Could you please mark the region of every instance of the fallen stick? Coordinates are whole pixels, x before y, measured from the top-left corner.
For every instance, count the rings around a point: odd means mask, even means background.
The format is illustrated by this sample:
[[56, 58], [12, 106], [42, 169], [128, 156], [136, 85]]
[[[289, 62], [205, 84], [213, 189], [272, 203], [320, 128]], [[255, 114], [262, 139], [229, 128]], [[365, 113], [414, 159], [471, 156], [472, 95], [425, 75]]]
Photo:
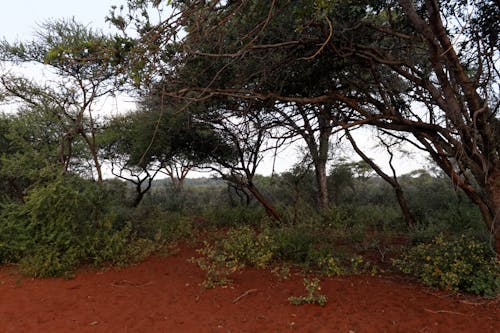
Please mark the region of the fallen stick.
[[424, 310], [429, 312], [437, 314], [438, 313], [444, 313], [460, 315], [464, 315], [465, 314], [457, 312], [445, 310], [438, 310], [434, 311], [426, 308], [424, 308]]
[[151, 281], [146, 283], [141, 284], [137, 284], [127, 280], [122, 280], [120, 281], [111, 283], [111, 286], [116, 287], [120, 287], [122, 288], [131, 286], [134, 287], [144, 287], [153, 284]]
[[257, 289], [251, 289], [249, 290], [248, 290], [243, 293], [236, 298], [234, 299], [232, 303], [234, 304], [236, 303], [246, 296], [247, 296], [252, 293], [257, 292]]

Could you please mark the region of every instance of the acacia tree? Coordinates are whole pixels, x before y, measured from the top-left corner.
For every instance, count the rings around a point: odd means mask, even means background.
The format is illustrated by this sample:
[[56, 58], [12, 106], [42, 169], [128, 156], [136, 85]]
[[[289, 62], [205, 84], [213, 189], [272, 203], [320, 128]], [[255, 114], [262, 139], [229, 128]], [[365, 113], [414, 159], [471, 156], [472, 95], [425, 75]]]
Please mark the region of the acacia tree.
[[56, 118], [47, 110], [39, 108], [28, 108], [24, 107], [14, 114], [8, 115], [0, 113], [0, 200], [23, 202], [28, 188], [34, 184], [53, 177], [60, 164], [59, 157], [59, 142], [64, 130]]
[[101, 97], [111, 94], [115, 88], [114, 84], [117, 80], [117, 69], [121, 61], [122, 51], [131, 45], [119, 37], [111, 37], [95, 31], [73, 20], [60, 20], [43, 23], [36, 39], [28, 43], [3, 41], [0, 45], [0, 60], [15, 64], [33, 63], [50, 71], [50, 79], [42, 83], [36, 78], [29, 78], [10, 73], [3, 73], [0, 82], [5, 95], [32, 107], [43, 107], [52, 111], [54, 115], [65, 127], [64, 138], [61, 142], [61, 159], [64, 173], [68, 171], [73, 153], [73, 143], [76, 137], [81, 137], [86, 145], [94, 165], [98, 181], [102, 183], [102, 173], [96, 141], [97, 126], [94, 112], [96, 104]]
[[[340, 96], [344, 103], [359, 113], [359, 117], [378, 127], [398, 132], [403, 131], [412, 134], [414, 145], [427, 152], [438, 165], [451, 179], [455, 185], [462, 189], [479, 208], [486, 224], [495, 238], [496, 252], [500, 253], [500, 230], [498, 219], [500, 212], [500, 184], [499, 107], [498, 92], [493, 84], [499, 80], [498, 60], [498, 25], [492, 17], [499, 17], [499, 7], [490, 0], [469, 6], [459, 1], [447, 2], [428, 0], [416, 3], [408, 0], [400, 0], [394, 10], [387, 7], [380, 7], [380, 12], [390, 16], [382, 25], [374, 20], [360, 21], [363, 26], [376, 32], [375, 36], [384, 43], [368, 45], [351, 38], [352, 44], [335, 42], [339, 54], [350, 52], [355, 56], [370, 62], [371, 81], [378, 85], [377, 94], [363, 94], [359, 96]], [[406, 95], [407, 103], [396, 103], [394, 96]], [[406, 84], [394, 86], [394, 75]], [[383, 47], [385, 43], [392, 47]]]
[[384, 180], [392, 187], [404, 218], [409, 227], [415, 227], [415, 220], [409, 209], [403, 190], [398, 180], [397, 173], [393, 165], [394, 154], [391, 148], [392, 144], [386, 143], [381, 137], [380, 140], [382, 145], [386, 150], [389, 155], [389, 165], [392, 172], [392, 176], [389, 175], [382, 170], [379, 165], [366, 155], [360, 148], [347, 128], [344, 133], [355, 151], [362, 159], [366, 163]]
[[268, 216], [280, 223], [281, 216], [272, 204], [259, 190], [254, 181], [257, 169], [263, 158], [263, 154], [271, 150], [275, 150], [276, 146], [271, 143], [273, 134], [273, 122], [262, 103], [251, 103], [233, 100], [229, 103], [215, 103], [202, 116], [217, 132], [220, 137], [225, 139], [226, 150], [221, 154], [214, 150], [212, 155], [214, 163], [209, 168], [217, 172], [225, 180], [238, 188], [249, 192], [264, 208]]
[[[308, 104], [341, 103], [350, 111], [338, 123], [345, 128], [362, 124], [369, 124], [393, 132], [409, 132], [413, 138], [401, 136], [430, 155], [438, 165], [478, 206], [496, 242], [496, 252], [500, 253], [500, 194], [499, 111], [498, 88], [494, 86], [499, 79], [498, 19], [500, 7], [497, 1], [476, 2], [427, 0], [361, 1], [285, 1], [257, 2], [241, 0], [226, 2], [173, 1], [177, 24], [167, 20], [143, 30], [143, 41], [150, 46], [154, 44], [157, 50], [166, 49], [176, 32], [183, 30], [188, 36], [175, 56], [187, 62], [203, 64], [199, 72], [210, 76], [193, 76], [191, 81], [170, 94], [179, 96], [191, 92], [198, 100], [216, 95], [235, 98]], [[273, 81], [285, 72], [292, 73], [289, 77], [299, 83], [303, 69], [317, 59], [324, 59], [325, 64], [347, 59], [355, 65], [347, 71], [349, 90], [339, 90], [327, 83], [325, 89], [300, 93], [287, 91]], [[331, 81], [331, 74], [343, 73], [326, 69], [318, 73], [318, 80]], [[156, 6], [165, 6], [165, 1], [144, 1]]]
[[288, 129], [288, 135], [292, 136], [300, 136], [304, 141], [306, 145], [308, 155], [314, 168], [317, 187], [318, 207], [322, 210], [328, 209], [330, 200], [329, 198], [326, 167], [328, 161], [330, 146], [330, 138], [336, 125], [335, 114], [330, 105], [325, 104], [319, 105], [301, 104], [291, 103], [293, 104], [279, 105], [275, 108], [275, 113], [277, 118], [275, 121], [278, 125]]
[[136, 113], [131, 113], [124, 115], [119, 115], [107, 120], [97, 137], [100, 149], [100, 157], [111, 165], [111, 172], [114, 176], [133, 184], [135, 188], [136, 194], [132, 204], [133, 207], [137, 207], [151, 187], [154, 179], [163, 166], [155, 161], [150, 161], [140, 164], [134, 160], [134, 154], [137, 154], [137, 148], [136, 141], [141, 132], [137, 130], [138, 118]]

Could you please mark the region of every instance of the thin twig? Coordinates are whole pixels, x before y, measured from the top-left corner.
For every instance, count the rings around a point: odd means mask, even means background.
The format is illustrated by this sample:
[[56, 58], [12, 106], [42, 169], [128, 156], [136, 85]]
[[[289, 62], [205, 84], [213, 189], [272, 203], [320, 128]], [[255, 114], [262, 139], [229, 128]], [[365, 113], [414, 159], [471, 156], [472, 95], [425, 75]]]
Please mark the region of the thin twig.
[[236, 298], [234, 299], [232, 303], [234, 304], [241, 300], [243, 298], [249, 295], [249, 294], [257, 292], [257, 289], [251, 289], [249, 290], [248, 290], [243, 293]]
[[465, 315], [462, 313], [452, 311], [444, 310], [439, 310], [435, 311], [425, 308], [424, 309], [425, 311], [437, 314], [438, 313], [444, 313], [460, 315]]
[[148, 282], [141, 284], [137, 284], [127, 280], [123, 280], [116, 283], [115, 282], [111, 283], [111, 286], [116, 287], [120, 287], [122, 288], [131, 286], [136, 287], [143, 287], [148, 286], [153, 284], [153, 282]]

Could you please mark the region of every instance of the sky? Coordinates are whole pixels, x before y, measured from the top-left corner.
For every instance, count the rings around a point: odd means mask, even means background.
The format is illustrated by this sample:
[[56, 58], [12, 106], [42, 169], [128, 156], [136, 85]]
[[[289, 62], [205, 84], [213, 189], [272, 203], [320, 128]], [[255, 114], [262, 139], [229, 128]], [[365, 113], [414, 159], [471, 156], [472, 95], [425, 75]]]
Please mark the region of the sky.
[[[74, 18], [79, 22], [104, 31], [111, 31], [110, 25], [104, 21], [113, 5], [119, 6], [126, 3], [126, 0], [22, 0], [8, 1], [4, 0], [0, 14], [0, 39], [5, 39], [10, 42], [18, 40], [22, 41], [32, 39], [34, 33], [37, 29], [37, 25], [49, 19]], [[297, 153], [297, 147], [291, 147], [278, 156], [275, 165], [275, 172], [282, 172], [290, 168], [298, 160]], [[387, 156], [382, 151], [372, 149], [373, 143], [369, 144], [365, 137], [371, 135], [367, 132], [361, 132], [356, 135], [362, 147], [368, 148], [368, 154], [376, 160], [388, 172]], [[405, 173], [417, 168], [421, 168], [423, 164], [421, 156], [414, 156], [400, 159], [397, 164], [400, 173]], [[116, 113], [123, 112], [123, 108], [131, 108], [129, 103], [118, 104], [115, 100], [106, 103], [103, 108], [109, 111], [105, 112]], [[272, 171], [273, 161], [269, 156], [264, 162], [258, 172], [269, 175]], [[360, 160], [355, 155], [352, 160]], [[363, 140], [367, 144], [362, 144]]]
[[39, 24], [49, 19], [69, 18], [74, 17], [77, 21], [105, 30], [110, 28], [109, 24], [105, 22], [105, 17], [109, 12], [112, 5], [120, 5], [125, 3], [125, 0], [20, 0], [8, 1], [4, 0], [2, 6], [0, 13], [0, 38], [5, 39], [9, 41], [30, 39]]

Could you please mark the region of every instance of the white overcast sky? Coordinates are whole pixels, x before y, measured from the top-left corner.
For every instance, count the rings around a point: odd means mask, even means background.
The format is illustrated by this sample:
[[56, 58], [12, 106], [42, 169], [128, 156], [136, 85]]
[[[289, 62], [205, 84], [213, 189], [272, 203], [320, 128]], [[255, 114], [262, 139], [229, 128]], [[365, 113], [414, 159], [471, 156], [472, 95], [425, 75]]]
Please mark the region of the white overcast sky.
[[[49, 19], [74, 18], [79, 22], [104, 31], [111, 31], [110, 25], [104, 21], [113, 5], [119, 6], [125, 4], [127, 0], [13, 0], [1, 0], [2, 4], [0, 14], [0, 39], [5, 39], [11, 42], [18, 40], [23, 41], [32, 39], [34, 33], [37, 29], [37, 25]], [[276, 161], [276, 171], [281, 172], [291, 167], [293, 163], [297, 161], [295, 147], [281, 154]], [[421, 166], [422, 156], [414, 156], [400, 159], [397, 163], [399, 173], [408, 172]], [[382, 151], [373, 150], [373, 143], [364, 145], [368, 150], [369, 155], [380, 163], [386, 171], [388, 169], [387, 164], [387, 158]], [[272, 169], [272, 159], [268, 157], [260, 169], [260, 172], [264, 174], [270, 174]], [[363, 133], [358, 133], [357, 137], [362, 141], [366, 141], [367, 132]], [[352, 160], [359, 160], [358, 156], [353, 156]], [[421, 160], [419, 164], [415, 159]], [[116, 109], [116, 107], [111, 106], [111, 109]]]
[[77, 21], [105, 30], [109, 29], [109, 24], [105, 23], [105, 17], [109, 12], [112, 5], [120, 5], [125, 3], [125, 0], [21, 0], [3, 0], [0, 13], [0, 38], [10, 41], [19, 40], [30, 40], [38, 24], [50, 19], [69, 18], [74, 17]]

